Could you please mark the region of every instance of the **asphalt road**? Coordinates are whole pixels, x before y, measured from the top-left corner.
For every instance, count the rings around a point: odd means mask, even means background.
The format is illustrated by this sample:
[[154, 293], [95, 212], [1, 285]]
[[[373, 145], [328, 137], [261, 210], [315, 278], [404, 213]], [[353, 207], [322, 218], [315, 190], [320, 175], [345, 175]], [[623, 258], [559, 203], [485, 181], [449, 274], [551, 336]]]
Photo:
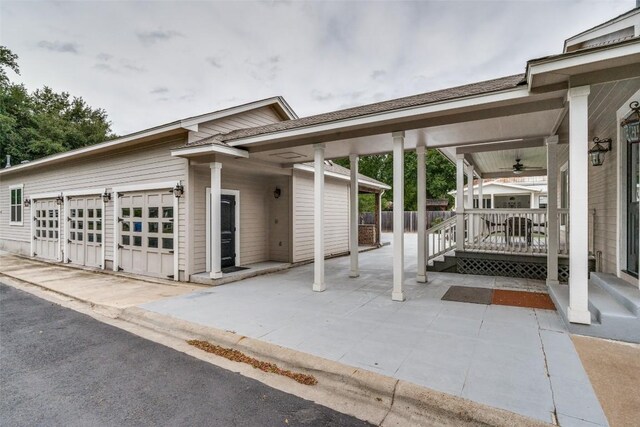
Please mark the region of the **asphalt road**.
[[91, 426], [165, 425], [178, 426], [325, 426], [329, 425], [361, 426], [367, 423], [297, 397], [271, 388], [259, 382], [231, 372], [100, 322], [90, 317], [48, 302], [0, 283], [0, 426], [40, 425]]

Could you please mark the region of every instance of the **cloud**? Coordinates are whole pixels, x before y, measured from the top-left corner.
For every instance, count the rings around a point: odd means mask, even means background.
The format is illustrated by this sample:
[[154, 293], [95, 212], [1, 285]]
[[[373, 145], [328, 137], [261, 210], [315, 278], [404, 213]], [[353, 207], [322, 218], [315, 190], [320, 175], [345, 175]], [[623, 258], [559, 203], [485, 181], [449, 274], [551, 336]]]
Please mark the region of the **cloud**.
[[208, 56], [210, 57], [205, 58], [208, 63], [212, 66], [216, 68], [222, 68], [223, 66], [222, 61], [220, 58], [212, 56]]
[[97, 63], [95, 64], [94, 64], [93, 68], [104, 72], [113, 73], [118, 73], [118, 71], [110, 65], [106, 63]]
[[69, 42], [62, 42], [56, 41], [52, 42], [44, 40], [41, 41], [36, 45], [40, 48], [55, 52], [68, 53], [79, 54], [79, 48], [77, 44]]
[[163, 41], [167, 41], [174, 38], [179, 37], [184, 37], [181, 33], [171, 30], [154, 30], [150, 31], [140, 31], [136, 32], [137, 37], [142, 43], [146, 45], [151, 45]]
[[113, 57], [112, 55], [105, 53], [101, 53], [96, 56], [96, 57], [98, 60], [106, 62], [111, 60]]
[[380, 79], [386, 76], [386, 71], [382, 70], [374, 70], [371, 74], [371, 78], [375, 80]]
[[128, 60], [124, 59], [120, 61], [121, 65], [122, 68], [126, 70], [131, 71], [138, 73], [146, 72], [147, 70], [144, 66], [140, 66], [135, 64]]
[[160, 86], [153, 89], [148, 93], [153, 94], [161, 94], [169, 92], [169, 88]]

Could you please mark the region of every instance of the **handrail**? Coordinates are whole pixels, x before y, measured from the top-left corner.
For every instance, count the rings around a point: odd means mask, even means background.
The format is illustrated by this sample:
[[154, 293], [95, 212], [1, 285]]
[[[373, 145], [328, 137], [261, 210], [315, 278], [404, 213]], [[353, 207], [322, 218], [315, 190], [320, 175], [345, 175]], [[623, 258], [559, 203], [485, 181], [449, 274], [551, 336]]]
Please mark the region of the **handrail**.
[[427, 241], [427, 261], [431, 260], [455, 249], [456, 247], [456, 231], [457, 217], [454, 216], [430, 228], [426, 231]]
[[431, 227], [432, 228], [427, 229], [427, 234], [432, 233], [439, 230], [447, 227], [448, 225], [457, 223], [456, 222], [456, 216], [452, 216], [452, 217], [436, 225]]

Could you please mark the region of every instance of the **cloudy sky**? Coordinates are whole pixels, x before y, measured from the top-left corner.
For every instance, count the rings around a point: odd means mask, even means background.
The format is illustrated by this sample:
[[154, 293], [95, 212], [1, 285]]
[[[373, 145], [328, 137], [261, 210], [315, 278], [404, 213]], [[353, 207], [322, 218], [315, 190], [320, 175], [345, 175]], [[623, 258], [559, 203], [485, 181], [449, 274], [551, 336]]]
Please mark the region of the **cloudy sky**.
[[82, 97], [94, 107], [106, 108], [116, 133], [121, 135], [174, 120], [275, 95], [283, 95], [298, 114], [302, 116], [524, 72], [526, 60], [561, 52], [564, 39], [628, 10], [635, 6], [635, 0], [603, 1], [445, 1], [379, 2], [351, 1], [333, 2], [305, 1], [228, 2], [218, 1], [5, 1], [0, 2], [0, 42], [20, 56], [21, 77], [11, 75], [31, 89], [44, 85]]

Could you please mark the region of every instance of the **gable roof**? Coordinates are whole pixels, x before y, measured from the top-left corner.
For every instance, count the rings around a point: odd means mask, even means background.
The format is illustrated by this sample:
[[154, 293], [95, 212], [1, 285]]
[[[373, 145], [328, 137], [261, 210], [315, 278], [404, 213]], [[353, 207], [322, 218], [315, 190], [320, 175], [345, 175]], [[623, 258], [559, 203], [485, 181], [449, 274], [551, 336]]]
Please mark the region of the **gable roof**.
[[136, 132], [96, 144], [48, 156], [28, 162], [1, 169], [0, 174], [7, 174], [28, 169], [40, 165], [65, 161], [72, 158], [83, 157], [90, 154], [114, 149], [138, 142], [144, 139], [148, 139], [181, 134], [189, 131], [190, 127], [200, 123], [209, 121], [267, 106], [275, 106], [286, 118], [297, 118], [297, 116], [280, 95], [231, 107], [200, 115], [193, 116]]
[[636, 13], [640, 12], [640, 7], [636, 7], [615, 17], [597, 25], [583, 31], [566, 39], [564, 44], [566, 50], [567, 43], [581, 36], [607, 26], [617, 21], [625, 18]]
[[[325, 173], [330, 175], [332, 174], [341, 176], [346, 179], [350, 179], [350, 169], [337, 164], [332, 161], [325, 161]], [[369, 186], [380, 189], [387, 190], [392, 189], [389, 185], [362, 174], [358, 173], [358, 180], [360, 185]], [[297, 165], [293, 165], [294, 169], [300, 169], [314, 173], [314, 162], [307, 162]]]
[[465, 85], [386, 101], [340, 110], [262, 126], [235, 130], [221, 136], [220, 140], [226, 142], [243, 138], [327, 123], [369, 115], [425, 105], [437, 102], [512, 89], [524, 84], [524, 74], [519, 74]]

